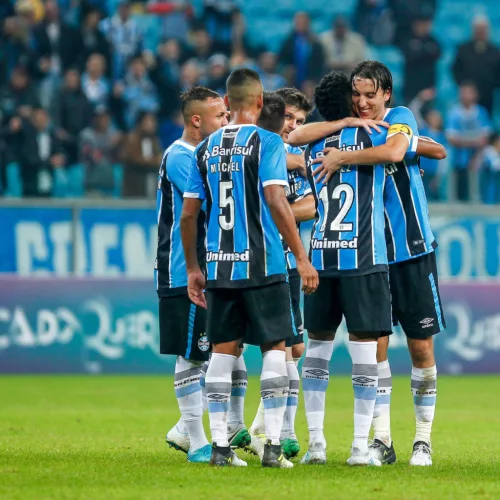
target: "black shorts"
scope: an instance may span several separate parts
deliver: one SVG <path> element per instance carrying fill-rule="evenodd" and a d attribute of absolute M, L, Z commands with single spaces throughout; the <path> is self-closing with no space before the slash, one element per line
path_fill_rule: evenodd
<path fill-rule="evenodd" d="M 191 303 L 187 294 L 170 297 L 163 297 L 159 299 L 160 353 L 181 356 L 185 357 L 186 359 L 198 361 L 207 361 L 209 356 L 210 347 L 206 333 L 206 311 L 202 308 L 198 307 Z"/>
<path fill-rule="evenodd" d="M 300 305 L 301 293 L 301 277 L 296 269 L 289 270 L 289 281 L 291 304 L 294 323 L 295 324 L 296 334 L 286 339 L 286 347 L 291 347 L 294 345 L 300 344 L 304 342 L 303 337 L 303 323 Z"/>
<path fill-rule="evenodd" d="M 210 289 L 206 291 L 207 305 L 207 332 L 209 341 L 213 344 L 229 342 L 242 339 L 245 344 L 258 345 L 269 343 L 277 343 L 293 335 L 294 329 L 291 312 L 289 284 L 285 282 L 280 282 L 258 287 L 249 288 L 215 289 Z"/>
<path fill-rule="evenodd" d="M 402 262 L 391 264 L 389 268 L 390 288 L 392 296 L 393 321 L 396 326 L 399 322 L 408 338 L 424 339 L 443 331 L 446 327 L 439 290 L 435 251 L 425 255 Z"/>
<path fill-rule="evenodd" d="M 346 320 L 347 328 L 350 333 L 378 333 L 378 336 L 391 334 L 391 305 L 388 276 L 386 272 L 377 272 L 370 274 L 358 276 L 338 277 L 320 277 L 318 289 L 312 295 L 306 296 L 304 300 L 305 328 L 311 332 L 332 332 L 336 331 L 344 316 Z"/>

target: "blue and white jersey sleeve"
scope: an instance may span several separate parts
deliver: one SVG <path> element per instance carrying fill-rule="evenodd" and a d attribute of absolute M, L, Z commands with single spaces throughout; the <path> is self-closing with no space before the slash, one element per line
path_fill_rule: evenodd
<path fill-rule="evenodd" d="M 404 135 L 408 141 L 411 150 L 413 136 L 418 135 L 418 126 L 415 118 L 412 112 L 408 108 L 400 106 L 392 109 L 387 115 L 386 119 L 389 123 L 389 128 L 387 134 L 387 139 L 395 135 L 400 134 Z"/>
<path fill-rule="evenodd" d="M 276 134 L 272 133 L 268 133 L 263 138 L 262 146 L 260 155 L 259 178 L 263 187 L 270 185 L 277 185 L 288 186 L 288 178 L 286 164 L 286 155 L 283 140 Z"/>
<path fill-rule="evenodd" d="M 190 198 L 199 199 L 204 201 L 206 198 L 206 192 L 202 177 L 198 165 L 198 157 L 199 145 L 193 157 L 191 165 L 190 164 L 189 174 L 185 188 L 184 193 L 184 198 Z"/>

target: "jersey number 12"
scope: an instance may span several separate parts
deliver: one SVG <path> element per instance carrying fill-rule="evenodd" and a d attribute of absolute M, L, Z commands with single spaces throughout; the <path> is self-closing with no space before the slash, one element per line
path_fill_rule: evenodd
<path fill-rule="evenodd" d="M 341 204 L 339 212 L 330 225 L 330 231 L 341 232 L 341 231 L 348 232 L 353 231 L 353 224 L 343 222 L 349 211 L 350 210 L 354 200 L 354 191 L 351 185 L 344 183 L 335 187 L 332 194 L 332 199 L 337 200 L 341 200 L 341 193 L 345 194 L 344 204 Z M 327 187 L 325 186 L 320 190 L 319 197 L 323 204 L 324 208 L 324 219 L 320 229 L 321 233 L 325 231 L 326 227 L 329 209 L 329 200 Z"/>

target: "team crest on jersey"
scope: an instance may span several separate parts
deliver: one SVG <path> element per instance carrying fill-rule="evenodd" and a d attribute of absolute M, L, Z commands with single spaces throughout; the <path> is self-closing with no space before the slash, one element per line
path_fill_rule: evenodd
<path fill-rule="evenodd" d="M 198 347 L 200 351 L 205 352 L 209 350 L 210 344 L 206 335 L 204 335 L 200 337 L 198 341 Z"/>

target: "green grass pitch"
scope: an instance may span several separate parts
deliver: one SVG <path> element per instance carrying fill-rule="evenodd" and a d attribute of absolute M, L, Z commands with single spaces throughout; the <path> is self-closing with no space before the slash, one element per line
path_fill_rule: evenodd
<path fill-rule="evenodd" d="M 500 498 L 500 377 L 440 377 L 438 383 L 438 405 L 433 436 L 434 464 L 432 468 L 411 469 L 408 465 L 414 429 L 413 406 L 407 377 L 396 377 L 393 394 L 392 424 L 398 460 L 397 465 L 380 468 L 350 468 L 345 465 L 352 436 L 352 389 L 348 377 L 332 377 L 327 396 L 326 431 L 329 452 L 327 466 L 297 466 L 290 470 L 263 470 L 255 457 L 239 452 L 249 465 L 246 469 L 216 469 L 203 465 L 187 464 L 185 455 L 167 448 L 163 437 L 179 416 L 171 377 L 127 376 L 120 377 L 30 376 L 2 376 L 0 380 L 0 499 L 177 499 L 302 499 L 472 499 Z M 246 405 L 246 423 L 250 425 L 258 403 L 259 378 L 251 377 Z M 304 453 L 307 442 L 307 426 L 301 397 L 297 420 L 297 431 Z"/>

